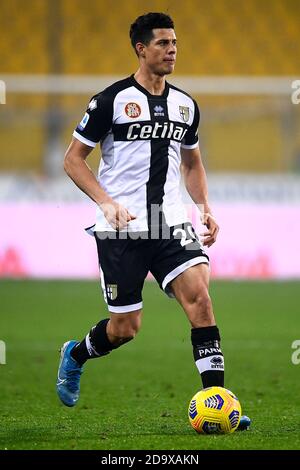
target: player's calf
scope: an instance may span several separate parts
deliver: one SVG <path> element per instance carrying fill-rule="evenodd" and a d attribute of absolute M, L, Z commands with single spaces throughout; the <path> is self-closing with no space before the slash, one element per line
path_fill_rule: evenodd
<path fill-rule="evenodd" d="M 113 318 L 101 320 L 98 324 L 94 326 L 82 341 L 73 348 L 71 355 L 81 366 L 89 359 L 95 358 L 107 355 L 113 350 L 128 342 L 133 339 L 138 329 L 140 320 L 135 319 L 133 322 L 129 315 L 131 314 L 121 314 L 123 315 L 113 314 Z"/>
<path fill-rule="evenodd" d="M 101 320 L 98 324 L 91 328 L 90 332 L 86 336 L 85 338 L 72 349 L 71 354 L 72 358 L 76 360 L 81 366 L 89 359 L 100 357 L 108 354 L 117 347 L 109 339 L 107 333 L 107 325 L 110 319 L 106 318 L 108 319 Z"/>

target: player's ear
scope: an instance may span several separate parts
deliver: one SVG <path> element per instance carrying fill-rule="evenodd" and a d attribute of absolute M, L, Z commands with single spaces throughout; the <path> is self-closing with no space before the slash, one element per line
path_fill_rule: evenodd
<path fill-rule="evenodd" d="M 137 42 L 135 48 L 136 46 L 136 50 L 139 57 L 142 56 L 140 57 L 145 57 L 145 45 L 143 43 L 139 42 Z"/>

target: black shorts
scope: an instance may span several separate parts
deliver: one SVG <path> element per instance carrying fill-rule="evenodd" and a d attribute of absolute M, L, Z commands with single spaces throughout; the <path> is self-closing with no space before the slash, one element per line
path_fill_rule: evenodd
<path fill-rule="evenodd" d="M 209 259 L 202 246 L 190 223 L 186 223 L 169 228 L 169 237 L 161 234 L 155 239 L 149 239 L 148 234 L 125 233 L 103 232 L 95 232 L 98 252 L 101 282 L 104 298 L 108 306 L 109 311 L 113 313 L 124 313 L 134 311 L 142 308 L 142 291 L 145 278 L 150 271 L 160 286 L 169 296 L 173 296 L 170 283 L 180 274 L 190 267 L 200 263 L 209 263 Z M 118 238 L 111 238 L 112 233 Z"/>

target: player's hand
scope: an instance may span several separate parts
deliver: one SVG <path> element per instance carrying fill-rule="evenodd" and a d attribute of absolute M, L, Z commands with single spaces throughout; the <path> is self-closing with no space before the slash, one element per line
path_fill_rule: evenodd
<path fill-rule="evenodd" d="M 118 231 L 123 229 L 128 226 L 128 223 L 132 220 L 136 219 L 136 216 L 130 214 L 128 210 L 120 204 L 119 204 L 114 201 L 103 203 L 100 206 L 103 212 L 106 219 L 113 229 L 118 230 Z"/>
<path fill-rule="evenodd" d="M 202 214 L 201 219 L 202 222 L 207 228 L 209 230 L 201 234 L 203 238 L 203 242 L 204 246 L 210 247 L 215 242 L 219 231 L 219 227 L 217 223 L 215 218 L 209 213 L 206 213 Z"/>

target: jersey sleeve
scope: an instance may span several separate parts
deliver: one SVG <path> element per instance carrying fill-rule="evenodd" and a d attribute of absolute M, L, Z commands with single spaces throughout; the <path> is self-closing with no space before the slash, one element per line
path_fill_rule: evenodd
<path fill-rule="evenodd" d="M 74 137 L 83 143 L 91 147 L 95 147 L 98 142 L 103 139 L 106 134 L 108 133 L 112 126 L 113 108 L 113 102 L 112 98 L 102 93 L 100 93 L 92 97 L 82 119 L 73 132 Z"/>
<path fill-rule="evenodd" d="M 200 114 L 199 109 L 197 103 L 193 99 L 194 107 L 194 118 L 192 123 L 187 132 L 181 145 L 182 148 L 189 149 L 193 149 L 197 147 L 198 145 L 198 130 L 200 119 Z"/>

